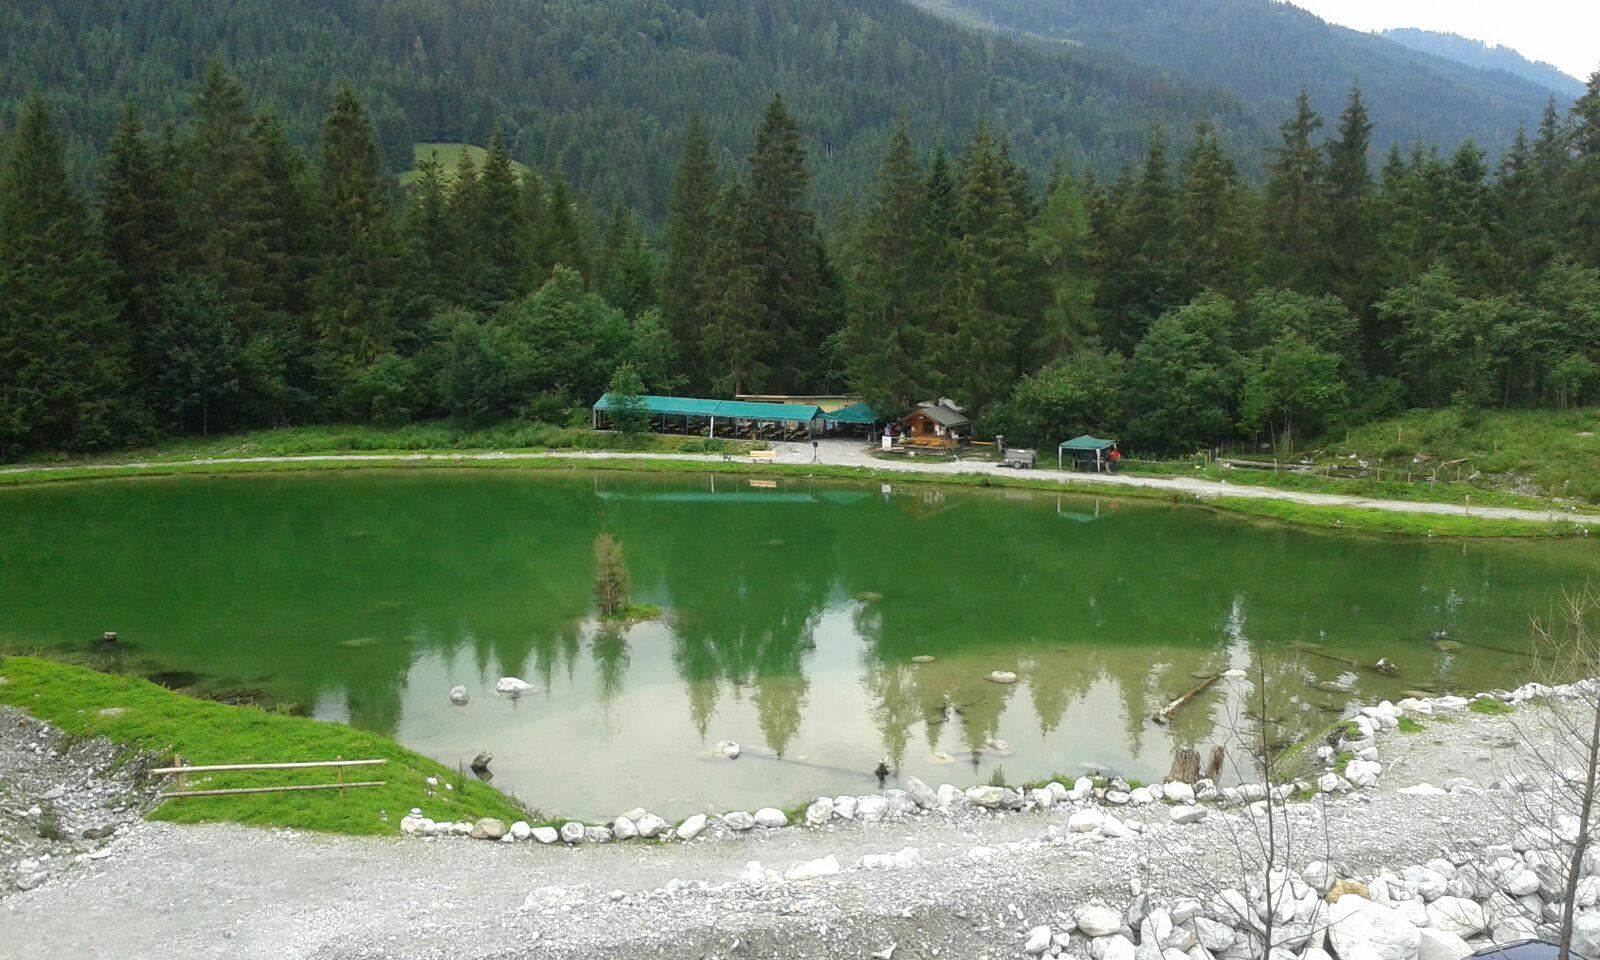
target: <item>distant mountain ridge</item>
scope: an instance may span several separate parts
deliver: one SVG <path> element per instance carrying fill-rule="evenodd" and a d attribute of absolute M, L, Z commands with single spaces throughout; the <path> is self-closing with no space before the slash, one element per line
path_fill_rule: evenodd
<path fill-rule="evenodd" d="M 1408 145 L 1416 139 L 1448 145 L 1471 138 L 1494 154 L 1512 141 L 1519 125 L 1536 126 L 1552 89 L 1506 71 L 1477 69 L 1446 57 L 1414 50 L 1394 40 L 1333 25 L 1300 8 L 1276 0 L 908 0 L 937 14 L 1011 35 L 1117 53 L 1159 69 L 1169 76 L 1231 91 L 1252 107 L 1262 122 L 1274 126 L 1286 116 L 1302 86 L 1310 92 L 1314 107 L 1326 117 L 1340 111 L 1353 84 L 1361 86 L 1375 126 L 1376 146 Z"/>
<path fill-rule="evenodd" d="M 1480 69 L 1500 70 L 1549 88 L 1560 96 L 1576 99 L 1584 92 L 1584 83 L 1550 63 L 1532 60 L 1511 47 L 1490 44 L 1453 33 L 1431 31 L 1414 28 L 1400 28 L 1383 31 L 1381 35 L 1414 50 L 1430 54 Z"/>

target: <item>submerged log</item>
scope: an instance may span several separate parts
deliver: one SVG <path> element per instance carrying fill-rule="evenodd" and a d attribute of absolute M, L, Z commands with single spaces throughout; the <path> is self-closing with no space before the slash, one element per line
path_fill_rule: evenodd
<path fill-rule="evenodd" d="M 1221 673 L 1216 673 L 1209 676 L 1194 687 L 1171 702 L 1151 717 L 1156 724 L 1164 725 L 1169 722 L 1174 713 L 1192 699 L 1212 686 L 1221 678 Z"/>
<path fill-rule="evenodd" d="M 1225 752 L 1223 746 L 1217 745 L 1212 748 L 1206 772 L 1206 777 L 1215 783 L 1220 781 L 1225 759 Z"/>

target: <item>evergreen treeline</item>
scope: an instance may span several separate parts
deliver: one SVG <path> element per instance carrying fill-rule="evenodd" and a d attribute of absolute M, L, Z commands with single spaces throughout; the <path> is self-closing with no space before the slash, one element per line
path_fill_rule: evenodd
<path fill-rule="evenodd" d="M 678 155 L 690 115 L 702 110 L 713 154 L 726 166 L 747 147 L 758 106 L 782 90 L 807 139 L 819 196 L 830 201 L 863 187 L 898 113 L 905 115 L 920 138 L 956 145 L 970 135 L 976 116 L 987 116 L 1037 174 L 1056 158 L 1110 172 L 1137 155 L 1149 124 L 1179 132 L 1210 115 L 1233 142 L 1259 148 L 1268 134 L 1229 93 L 1180 80 L 1111 53 L 1021 43 L 961 28 L 897 0 L 390 0 L 208 0 L 8 0 L 0 6 L 0 129 L 12 129 L 27 95 L 44 94 L 67 145 L 69 170 L 88 182 L 129 101 L 147 124 L 195 120 L 182 93 L 200 79 L 212 58 L 229 64 L 259 107 L 279 118 L 290 143 L 311 150 L 319 140 L 327 91 L 348 81 L 369 107 L 385 168 L 396 175 L 413 167 L 413 142 L 463 142 L 482 146 L 498 129 L 515 159 L 557 172 L 595 197 L 619 196 L 653 223 L 659 223 L 671 171 L 659 158 Z"/>
<path fill-rule="evenodd" d="M 1152 129 L 1143 158 L 1109 182 L 1063 170 L 1035 185 L 1003 136 L 980 124 L 958 155 L 920 149 L 903 121 L 886 144 L 869 205 L 825 240 L 808 201 L 810 160 L 784 99 L 770 101 L 743 162 L 719 165 L 704 125 L 693 120 L 671 184 L 663 251 L 655 250 L 623 202 L 596 216 L 559 174 L 515 172 L 506 140 L 495 133 L 481 167 L 465 152 L 453 170 L 427 159 L 403 200 L 384 174 L 375 126 L 356 93 L 341 88 L 326 111 L 315 161 L 293 146 L 274 115 L 254 111 L 233 76 L 213 65 L 195 90 L 188 124 L 147 131 L 130 109 L 117 127 L 93 201 L 73 185 L 47 104 L 34 98 L 23 111 L 0 164 L 0 455 L 101 446 L 166 434 L 327 420 L 394 421 L 441 416 L 563 419 L 614 383 L 652 392 L 858 392 L 885 413 L 940 393 L 966 402 L 986 427 L 1035 443 L 1087 431 L 1112 433 L 1144 449 L 1183 450 L 1245 436 L 1284 440 L 1411 405 L 1562 406 L 1593 396 L 1600 379 L 1600 74 L 1565 118 L 1551 108 L 1536 132 L 1519 137 L 1493 172 L 1476 145 L 1390 151 L 1373 174 L 1372 126 L 1358 91 L 1327 128 L 1303 95 L 1258 186 L 1242 177 L 1217 133 L 1203 122 L 1180 149 Z"/>

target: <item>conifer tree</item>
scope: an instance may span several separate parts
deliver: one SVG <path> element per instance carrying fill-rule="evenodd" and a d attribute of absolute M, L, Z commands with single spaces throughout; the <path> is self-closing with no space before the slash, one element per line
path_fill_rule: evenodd
<path fill-rule="evenodd" d="M 1372 126 L 1358 87 L 1351 91 L 1347 105 L 1339 120 L 1337 135 L 1326 142 L 1327 164 L 1325 174 L 1328 221 L 1328 274 L 1323 284 L 1326 289 L 1339 295 L 1357 312 L 1365 313 L 1378 294 L 1369 261 L 1372 253 L 1368 246 L 1371 233 L 1371 179 L 1369 154 Z"/>
<path fill-rule="evenodd" d="M 138 402 L 149 402 L 148 389 L 158 364 L 149 347 L 151 334 L 158 320 L 157 299 L 163 281 L 180 268 L 178 211 L 171 182 L 157 160 L 135 111 L 128 107 L 108 150 L 101 199 L 101 222 L 106 253 L 110 263 L 107 297 L 120 308 L 120 321 L 129 338 L 131 371 Z"/>
<path fill-rule="evenodd" d="M 525 266 L 528 256 L 524 246 L 526 235 L 522 222 L 518 179 L 512 166 L 509 152 L 498 130 L 492 134 L 479 181 L 479 211 L 478 232 L 466 241 L 480 246 L 482 253 L 475 281 L 477 297 L 487 304 L 498 305 L 528 292 Z"/>
<path fill-rule="evenodd" d="M 665 238 L 665 260 L 661 294 L 666 321 L 681 350 L 682 361 L 691 389 L 702 387 L 707 383 L 704 355 L 700 348 L 701 328 L 711 292 L 702 284 L 709 278 L 706 270 L 717 195 L 717 171 L 699 113 L 689 121 L 683 152 L 668 201 Z"/>
<path fill-rule="evenodd" d="M 213 61 L 207 68 L 193 102 L 195 125 L 183 154 L 187 166 L 185 208 L 188 213 L 196 265 L 221 293 L 237 305 L 240 323 L 253 324 L 260 310 L 252 298 L 260 287 L 261 255 L 256 246 L 256 229 L 248 214 L 259 191 L 250 157 L 249 133 L 252 121 L 242 87 L 220 62 Z"/>
<path fill-rule="evenodd" d="M 577 202 L 563 177 L 553 175 L 549 179 L 540 243 L 542 254 L 552 266 L 566 266 L 587 279 L 591 276 L 592 267 L 582 215 Z"/>
<path fill-rule="evenodd" d="M 1064 172 L 1057 175 L 1035 225 L 1030 229 L 1030 258 L 1040 266 L 1048 298 L 1035 331 L 1034 352 L 1045 364 L 1086 348 L 1099 336 L 1093 308 L 1098 266 L 1088 202 L 1081 182 Z"/>
<path fill-rule="evenodd" d="M 481 301 L 481 276 L 486 253 L 480 241 L 484 233 L 484 197 L 478 167 L 470 151 L 462 150 L 449 181 L 447 206 L 450 230 L 457 242 L 456 253 L 450 259 L 453 276 L 453 284 L 461 303 L 476 308 L 490 306 Z"/>
<path fill-rule="evenodd" d="M 92 229 L 86 205 L 67 177 L 62 143 L 43 99 L 36 97 L 25 103 L 0 173 L 0 458 L 28 449 L 78 449 L 110 443 L 116 437 L 128 367 L 128 337 L 105 293 L 111 268 Z"/>
<path fill-rule="evenodd" d="M 920 326 L 920 307 L 926 300 L 918 254 L 925 215 L 923 186 L 906 125 L 902 119 L 890 138 L 878 179 L 876 197 L 862 221 L 856 247 L 852 309 L 844 336 L 850 387 L 876 409 L 890 415 L 909 407 L 925 387 L 928 343 Z"/>
<path fill-rule="evenodd" d="M 1322 192 L 1322 161 L 1312 139 L 1323 120 L 1312 110 L 1308 93 L 1303 89 L 1297 100 L 1295 116 L 1280 126 L 1282 145 L 1273 149 L 1265 192 L 1263 216 L 1266 277 L 1272 283 L 1307 293 L 1323 292 L 1329 256 L 1329 220 Z"/>
<path fill-rule="evenodd" d="M 707 255 L 706 272 L 708 294 L 701 332 L 701 343 L 706 364 L 707 385 L 715 392 L 732 395 L 754 391 L 767 383 L 770 372 L 766 361 L 769 324 L 763 294 L 763 270 L 751 253 L 758 248 L 759 227 L 754 221 L 754 208 L 742 182 L 736 180 L 725 187 L 717 203 L 716 218 Z"/>
<path fill-rule="evenodd" d="M 1164 137 L 1158 127 L 1151 130 L 1145 156 L 1136 173 L 1126 172 L 1113 191 L 1115 213 L 1108 223 L 1109 233 L 1106 241 L 1105 274 L 1099 289 L 1099 308 L 1109 345 L 1128 351 L 1142 338 L 1156 318 L 1182 301 L 1182 278 L 1175 245 L 1174 201 Z"/>
<path fill-rule="evenodd" d="M 438 307 L 457 301 L 461 294 L 454 281 L 457 274 L 453 266 L 461 242 L 452 216 L 445 172 L 436 150 L 417 162 L 417 177 L 412 183 L 408 197 L 405 222 L 411 273 L 416 277 L 416 291 Z"/>
<path fill-rule="evenodd" d="M 395 348 L 397 333 L 392 297 L 396 278 L 396 248 L 390 215 L 389 197 L 382 173 L 375 131 L 354 91 L 346 85 L 336 93 L 325 121 L 322 149 L 322 183 L 325 208 L 325 241 L 315 292 L 318 333 L 327 376 L 346 376 Z"/>
<path fill-rule="evenodd" d="M 1184 300 L 1208 289 L 1236 298 L 1241 297 L 1250 285 L 1253 244 L 1248 234 L 1249 221 L 1245 189 L 1240 184 L 1236 165 L 1223 150 L 1212 127 L 1203 121 L 1184 160 L 1174 219 L 1177 254 L 1182 263 Z"/>
<path fill-rule="evenodd" d="M 1580 262 L 1590 266 L 1600 266 L 1600 71 L 1596 71 L 1589 79 L 1586 92 L 1573 106 L 1569 115 L 1569 141 L 1573 159 L 1563 178 L 1572 212 L 1568 243 Z"/>

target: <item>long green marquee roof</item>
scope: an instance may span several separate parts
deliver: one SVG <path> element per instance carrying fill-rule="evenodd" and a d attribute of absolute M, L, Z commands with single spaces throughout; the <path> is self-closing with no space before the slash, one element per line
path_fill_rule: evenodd
<path fill-rule="evenodd" d="M 820 407 L 810 405 L 792 405 L 697 398 L 657 396 L 642 396 L 640 399 L 645 410 L 652 414 L 771 421 L 808 422 L 823 416 Z M 612 394 L 607 393 L 592 406 L 594 410 L 604 412 L 613 406 Z"/>
<path fill-rule="evenodd" d="M 839 423 L 867 425 L 875 424 L 881 419 L 872 407 L 861 401 L 832 412 L 825 412 L 823 415 L 826 420 Z"/>

